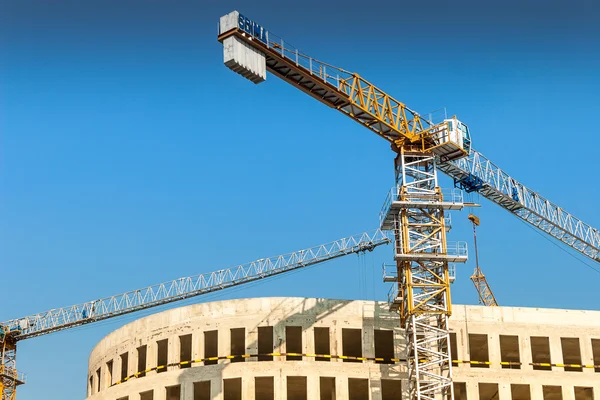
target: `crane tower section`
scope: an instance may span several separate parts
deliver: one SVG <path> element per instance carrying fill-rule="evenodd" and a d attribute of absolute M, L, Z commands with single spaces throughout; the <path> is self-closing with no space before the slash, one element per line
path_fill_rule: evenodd
<path fill-rule="evenodd" d="M 448 318 L 451 314 L 449 263 L 467 261 L 466 242 L 448 243 L 446 237 L 445 211 L 463 208 L 462 192 L 456 189 L 443 193 L 437 182 L 437 164 L 456 160 L 468 156 L 471 150 L 471 142 L 468 127 L 454 117 L 435 123 L 423 117 L 360 76 L 309 57 L 253 21 L 235 11 L 222 17 L 219 24 L 218 39 L 224 44 L 224 64 L 256 84 L 266 80 L 265 69 L 328 106 L 339 111 L 388 141 L 397 155 L 394 162 L 395 184 L 384 204 L 380 217 L 381 229 L 394 232 L 396 273 L 391 280 L 395 282 L 389 308 L 399 311 L 402 325 L 406 332 L 410 399 L 438 399 L 442 396 L 453 398 L 452 376 L 449 346 Z"/>

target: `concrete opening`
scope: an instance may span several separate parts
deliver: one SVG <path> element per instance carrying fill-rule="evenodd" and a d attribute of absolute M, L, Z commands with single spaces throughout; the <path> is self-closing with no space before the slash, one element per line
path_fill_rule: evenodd
<path fill-rule="evenodd" d="M 229 379 L 223 379 L 223 400 L 242 400 L 242 378 L 231 378 Z"/>
<path fill-rule="evenodd" d="M 450 356 L 452 360 L 458 360 L 458 354 L 457 341 L 457 337 L 455 332 L 451 332 L 450 335 Z M 452 366 L 458 366 L 458 363 L 452 362 Z"/>
<path fill-rule="evenodd" d="M 255 400 L 274 400 L 274 377 L 255 377 Z"/>
<path fill-rule="evenodd" d="M 120 380 L 123 381 L 128 375 L 128 353 L 124 353 L 120 355 L 121 363 L 121 373 Z"/>
<path fill-rule="evenodd" d="M 369 388 L 368 379 L 348 378 L 348 389 L 349 395 L 348 400 L 369 400 Z"/>
<path fill-rule="evenodd" d="M 179 336 L 180 348 L 180 355 L 179 359 L 180 363 L 184 361 L 192 361 L 192 337 L 191 333 L 186 335 Z M 191 362 L 184 364 L 180 364 L 180 368 L 187 368 L 191 367 Z"/>
<path fill-rule="evenodd" d="M 336 394 L 335 377 L 320 377 L 320 400 L 336 400 Z"/>
<path fill-rule="evenodd" d="M 303 376 L 287 376 L 287 400 L 307 400 L 307 378 Z"/>
<path fill-rule="evenodd" d="M 600 339 L 591 339 L 592 345 L 593 362 L 596 367 L 594 369 L 595 372 L 600 372 Z"/>
<path fill-rule="evenodd" d="M 488 338 L 486 334 L 469 334 L 469 344 L 470 360 L 473 361 L 485 362 L 489 361 Z M 485 364 L 471 364 L 471 367 L 476 368 L 489 368 L 489 365 Z"/>
<path fill-rule="evenodd" d="M 543 400 L 562 400 L 562 390 L 561 386 L 543 386 Z"/>
<path fill-rule="evenodd" d="M 375 354 L 375 358 L 383 358 L 385 361 L 376 361 L 376 363 L 383 364 L 389 364 L 393 363 L 390 358 L 394 358 L 394 352 L 393 331 L 389 330 L 378 330 L 374 330 Z"/>
<path fill-rule="evenodd" d="M 138 377 L 143 377 L 147 374 L 143 371 L 145 371 L 147 363 L 147 345 L 144 345 L 137 348 L 138 363 L 137 364 L 137 372 L 139 373 Z"/>
<path fill-rule="evenodd" d="M 466 383 L 464 382 L 453 382 L 454 396 L 454 400 L 467 400 L 467 392 Z"/>
<path fill-rule="evenodd" d="M 551 363 L 550 352 L 549 337 L 531 337 L 530 340 L 531 342 L 532 360 L 533 363 Z M 553 369 L 549 366 L 538 366 L 534 365 L 533 368 L 535 370 L 543 370 L 550 371 Z"/>
<path fill-rule="evenodd" d="M 181 396 L 181 385 L 176 385 L 172 386 L 165 387 L 166 391 L 166 400 L 180 400 Z"/>
<path fill-rule="evenodd" d="M 302 327 L 296 326 L 286 326 L 285 336 L 286 346 L 286 353 L 302 353 Z M 285 360 L 302 360 L 302 356 L 287 356 Z"/>
<path fill-rule="evenodd" d="M 342 350 L 344 356 L 349 356 L 362 357 L 362 333 L 361 329 L 342 328 Z M 352 360 L 344 359 L 344 362 L 363 362 L 359 360 Z"/>
<path fill-rule="evenodd" d="M 506 335 L 500 335 L 499 338 L 500 343 L 501 361 L 504 362 L 511 362 L 520 363 L 519 340 L 518 336 Z M 502 365 L 502 369 L 521 369 L 520 365 L 513 364 L 511 365 Z"/>
<path fill-rule="evenodd" d="M 150 391 L 141 392 L 140 395 L 140 400 L 153 400 L 153 390 L 148 390 Z"/>
<path fill-rule="evenodd" d="M 496 383 L 479 383 L 479 399 L 482 400 L 497 400 L 498 398 L 498 384 Z"/>
<path fill-rule="evenodd" d="M 511 384 L 511 396 L 512 400 L 531 400 L 530 386 L 527 384 Z"/>
<path fill-rule="evenodd" d="M 206 381 L 194 382 L 193 387 L 193 400 L 211 400 L 211 384 L 210 380 Z"/>
<path fill-rule="evenodd" d="M 381 400 L 396 400 L 401 398 L 401 380 L 397 380 L 381 379 Z"/>
<path fill-rule="evenodd" d="M 263 354 L 272 353 L 273 351 L 273 339 L 274 335 L 272 326 L 267 326 L 263 327 L 258 327 L 258 353 L 261 354 L 258 358 L 258 361 L 272 361 L 274 357 L 270 356 L 266 356 Z"/>
<path fill-rule="evenodd" d="M 157 373 L 167 372 L 168 356 L 168 339 L 164 339 L 157 342 L 157 366 L 163 366 L 161 369 L 157 368 Z"/>
<path fill-rule="evenodd" d="M 314 333 L 315 353 L 317 354 L 330 355 L 330 344 L 329 327 L 314 327 Z M 315 360 L 318 361 L 330 361 L 330 358 L 324 357 L 316 357 Z"/>
<path fill-rule="evenodd" d="M 575 400 L 594 400 L 594 396 L 593 389 L 592 387 L 574 387 L 574 392 Z"/>
<path fill-rule="evenodd" d="M 245 328 L 233 328 L 229 331 L 231 332 L 230 349 L 230 355 L 241 355 L 245 354 Z M 238 362 L 243 362 L 246 360 L 241 357 L 231 358 L 231 363 Z"/>
<path fill-rule="evenodd" d="M 208 331 L 204 332 L 204 358 L 214 357 L 218 357 L 218 333 L 217 329 L 212 331 Z M 204 365 L 215 365 L 219 362 L 217 360 L 204 361 Z"/>
<path fill-rule="evenodd" d="M 127 396 L 119 398 L 116 400 L 129 400 L 129 397 Z"/>
<path fill-rule="evenodd" d="M 561 338 L 561 343 L 563 359 L 563 364 L 582 364 L 581 359 L 581 354 L 579 340 L 578 338 Z M 571 372 L 582 372 L 584 368 L 580 367 L 564 367 L 564 371 Z"/>
<path fill-rule="evenodd" d="M 106 363 L 106 378 L 105 387 L 109 387 L 112 385 L 113 381 L 112 374 L 113 376 L 113 361 L 111 360 Z"/>
<path fill-rule="evenodd" d="M 92 395 L 93 393 L 93 375 L 90 375 L 89 379 L 88 388 L 88 397 Z"/>

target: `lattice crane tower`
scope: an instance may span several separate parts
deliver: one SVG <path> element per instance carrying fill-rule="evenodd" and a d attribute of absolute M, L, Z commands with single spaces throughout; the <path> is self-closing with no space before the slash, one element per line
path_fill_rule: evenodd
<path fill-rule="evenodd" d="M 444 194 L 438 184 L 437 164 L 468 156 L 471 143 L 468 127 L 455 117 L 434 123 L 418 114 L 356 74 L 329 65 L 302 54 L 299 50 L 291 47 L 254 22 L 235 11 L 221 18 L 219 26 L 219 39 L 224 45 L 224 61 L 227 66 L 255 83 L 264 81 L 268 70 L 322 102 L 340 111 L 390 142 L 392 148 L 397 154 L 394 161 L 395 185 L 385 202 L 380 219 L 382 229 L 394 231 L 397 290 L 390 303 L 392 308 L 399 310 L 402 326 L 406 329 L 408 364 L 411 399 L 435 399 L 442 395 L 453 397 L 449 343 L 448 318 L 451 312 L 449 262 L 466 262 L 466 242 L 449 244 L 446 239 L 445 210 L 463 208 L 462 192 L 457 189 Z"/>

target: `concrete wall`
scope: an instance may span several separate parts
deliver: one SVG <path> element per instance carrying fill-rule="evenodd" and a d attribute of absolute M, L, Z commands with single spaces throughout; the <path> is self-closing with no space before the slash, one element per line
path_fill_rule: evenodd
<path fill-rule="evenodd" d="M 407 377 L 404 363 L 378 364 L 372 361 L 348 362 L 338 359 L 319 361 L 312 356 L 293 361 L 277 356 L 271 361 L 258 361 L 256 357 L 237 362 L 222 360 L 215 365 L 192 364 L 192 368 L 181 368 L 180 336 L 191 335 L 191 357 L 195 360 L 205 357 L 205 332 L 217 330 L 218 336 L 218 356 L 231 355 L 232 329 L 245 328 L 242 347 L 247 354 L 258 354 L 258 327 L 273 327 L 272 343 L 274 352 L 287 352 L 286 327 L 301 326 L 301 350 L 307 354 L 315 353 L 314 328 L 329 327 L 330 354 L 343 355 L 345 329 L 359 329 L 363 357 L 375 357 L 375 330 L 392 331 L 394 357 L 404 359 L 404 340 L 397 315 L 387 312 L 387 304 L 378 302 L 293 298 L 257 298 L 198 304 L 162 312 L 133 322 L 115 331 L 102 340 L 91 353 L 88 372 L 88 400 L 206 400 L 238 400 L 235 384 L 224 394 L 224 385 L 232 385 L 231 379 L 241 378 L 241 398 L 258 400 L 265 398 L 293 400 L 297 399 L 378 400 L 406 397 Z M 478 361 L 489 361 L 489 366 L 461 363 L 454 367 L 455 399 L 566 399 L 600 399 L 600 373 L 593 368 L 578 368 L 568 371 L 562 366 L 536 367 L 529 365 L 536 356 L 555 364 L 567 363 L 594 364 L 593 339 L 600 339 L 600 312 L 590 311 L 468 306 L 454 306 L 450 326 L 456 338 L 456 353 L 452 359 Z M 154 370 L 114 386 L 121 376 L 121 354 L 127 354 L 128 368 L 126 375 L 132 375 L 138 371 L 138 347 L 147 345 L 146 368 L 157 367 L 157 342 L 167 339 L 169 365 L 162 374 Z M 323 376 L 328 384 L 335 382 L 334 397 L 321 397 L 321 386 Z M 193 383 L 210 381 L 210 395 L 203 398 Z M 272 395 L 262 386 L 273 377 Z M 502 366 L 500 361 L 518 361 L 520 365 Z M 356 388 L 364 384 L 368 388 L 364 395 Z M 112 378 L 110 382 L 107 364 L 112 362 Z M 167 398 L 167 388 L 179 386 L 179 390 L 168 389 L 173 396 Z M 152 390 L 151 397 L 140 394 Z M 545 355 L 544 342 L 550 350 Z M 98 369 L 100 378 L 98 392 Z"/>
<path fill-rule="evenodd" d="M 306 394 L 309 399 L 320 399 L 320 377 L 335 378 L 335 399 L 350 399 L 348 378 L 366 379 L 373 400 L 381 399 L 381 379 L 406 379 L 404 365 L 377 364 L 373 362 L 346 362 L 342 360 L 318 361 L 313 357 L 305 357 L 299 361 L 288 361 L 285 357 L 274 357 L 274 361 L 259 361 L 255 358 L 241 362 L 221 361 L 216 365 L 193 364 L 192 368 L 179 368 L 179 336 L 192 334 L 192 358 L 204 358 L 204 332 L 218 330 L 218 354 L 222 356 L 231 354 L 231 329 L 245 328 L 246 339 L 244 344 L 247 353 L 257 354 L 258 348 L 258 327 L 273 326 L 273 348 L 275 352 L 286 352 L 286 326 L 300 326 L 302 330 L 302 351 L 307 354 L 315 353 L 314 327 L 329 327 L 330 354 L 342 355 L 343 329 L 357 329 L 361 331 L 362 356 L 374 357 L 374 330 L 387 330 L 393 332 L 396 358 L 402 353 L 403 341 L 396 316 L 387 313 L 387 303 L 295 298 L 258 298 L 198 304 L 162 312 L 133 322 L 109 334 L 94 348 L 89 359 L 88 380 L 88 399 L 93 400 L 141 399 L 140 393 L 153 390 L 153 400 L 167 400 L 166 387 L 181 385 L 181 399 L 194 400 L 194 382 L 210 380 L 211 399 L 229 400 L 223 393 L 224 380 L 242 377 L 243 399 L 255 399 L 255 377 L 274 377 L 274 399 L 288 399 L 288 377 L 306 377 Z M 128 353 L 128 376 L 137 372 L 137 347 L 147 345 L 147 367 L 157 366 L 157 342 L 168 338 L 169 363 L 176 364 L 167 367 L 167 372 L 150 371 L 143 377 L 134 378 L 111 387 L 121 376 L 120 354 Z M 108 382 L 107 363 L 112 362 L 112 382 Z M 100 392 L 96 376 L 100 368 Z"/>
<path fill-rule="evenodd" d="M 600 399 L 600 367 L 597 373 L 594 368 L 583 368 L 579 371 L 565 371 L 564 367 L 549 367 L 545 370 L 537 370 L 531 365 L 533 356 L 545 350 L 535 347 L 532 352 L 532 338 L 548 338 L 550 362 L 554 364 L 573 363 L 563 359 L 563 349 L 569 359 L 576 349 L 564 346 L 560 338 L 574 338 L 579 342 L 580 364 L 594 365 L 594 354 L 592 350 L 592 339 L 600 339 L 600 312 L 595 311 L 504 307 L 491 307 L 454 305 L 450 323 L 451 331 L 456 334 L 458 353 L 453 359 L 481 361 L 471 355 L 480 353 L 480 349 L 469 347 L 469 336 L 483 335 L 491 364 L 486 368 L 462 363 L 453 368 L 453 379 L 455 383 L 459 382 L 466 383 L 467 399 L 511 399 L 511 385 L 528 385 L 529 387 L 513 387 L 514 391 L 529 391 L 531 397 L 515 397 L 515 398 L 580 400 Z M 501 349 L 500 337 L 516 336 L 518 356 L 521 362 L 520 369 L 504 367 L 500 363 L 502 356 L 514 356 L 514 349 Z M 493 390 L 494 385 L 497 385 L 497 396 L 485 393 Z M 596 358 L 600 357 L 600 349 L 596 349 L 597 353 Z M 480 345 L 477 340 L 473 340 L 472 344 Z M 583 393 L 593 393 L 593 397 Z M 577 389 L 578 397 L 574 396 Z"/>

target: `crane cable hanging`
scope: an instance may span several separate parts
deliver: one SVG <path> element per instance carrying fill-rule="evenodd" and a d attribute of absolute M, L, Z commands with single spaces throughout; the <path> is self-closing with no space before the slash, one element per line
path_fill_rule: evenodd
<path fill-rule="evenodd" d="M 479 303 L 485 306 L 499 306 L 485 276 L 480 268 L 478 258 L 478 252 L 476 232 L 476 227 L 480 225 L 480 219 L 471 212 L 467 218 L 472 222 L 473 228 L 473 232 L 476 264 L 473 275 L 470 278 L 474 285 L 478 293 L 479 299 Z"/>

